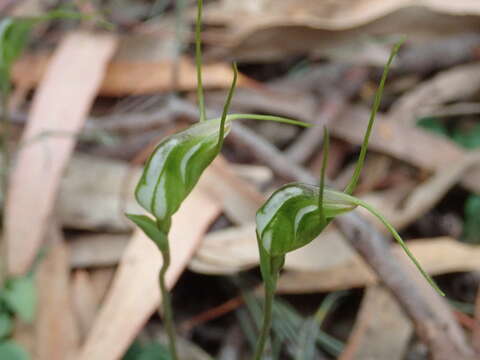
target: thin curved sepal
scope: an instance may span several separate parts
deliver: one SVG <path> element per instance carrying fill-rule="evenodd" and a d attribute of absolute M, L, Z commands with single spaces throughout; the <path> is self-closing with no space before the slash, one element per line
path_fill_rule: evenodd
<path fill-rule="evenodd" d="M 373 207 L 367 203 L 353 196 L 344 194 L 346 201 L 350 201 L 355 204 L 365 209 L 377 218 L 387 229 L 391 234 L 396 241 L 413 263 L 418 270 L 426 280 L 441 296 L 445 296 L 445 293 L 442 291 L 431 277 L 423 268 L 408 247 L 401 237 L 390 222 Z"/>
<path fill-rule="evenodd" d="M 314 240 L 328 224 L 329 220 L 340 214 L 353 210 L 357 205 L 342 199 L 337 191 L 324 187 L 323 189 L 322 210 L 325 221 L 319 222 L 319 201 L 320 187 L 301 183 L 291 183 L 282 187 L 273 193 L 261 208 L 257 211 L 256 218 L 257 232 L 260 244 L 270 256 L 284 255 L 292 251 L 304 246 Z"/>
<path fill-rule="evenodd" d="M 355 169 L 352 178 L 349 183 L 345 188 L 344 192 L 351 195 L 354 191 L 357 185 L 365 160 L 369 141 L 375 120 L 381 101 L 387 76 L 389 72 L 391 64 L 393 61 L 405 39 L 403 38 L 395 44 L 391 52 L 388 60 L 384 68 L 382 76 L 380 81 L 379 86 L 376 92 L 374 102 L 368 124 Z"/>

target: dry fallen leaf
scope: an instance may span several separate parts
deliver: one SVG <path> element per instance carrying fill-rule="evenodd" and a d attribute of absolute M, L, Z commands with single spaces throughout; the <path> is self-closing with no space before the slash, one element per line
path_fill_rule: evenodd
<path fill-rule="evenodd" d="M 68 253 L 60 229 L 52 227 L 49 236 L 51 245 L 47 250 L 47 255 L 40 264 L 37 272 L 38 308 L 35 323 L 35 360 L 61 360 L 70 359 L 79 346 L 79 335 L 73 312 L 69 280 Z"/>
<path fill-rule="evenodd" d="M 480 7 L 475 0 L 464 0 L 453 3 L 442 0 L 425 0 L 421 1 L 411 0 L 349 0 L 335 1 L 287 0 L 280 2 L 271 0 L 249 1 L 222 0 L 220 4 L 216 3 L 206 7 L 205 16 L 206 22 L 213 25 L 222 25 L 221 30 L 211 30 L 207 35 L 216 40 L 215 46 L 223 46 L 229 55 L 249 60 L 265 60 L 278 59 L 288 55 L 309 53 L 328 54 L 333 48 L 344 47 L 355 47 L 369 36 L 406 34 L 410 41 L 424 41 L 444 35 L 446 26 L 449 34 L 475 29 L 480 13 Z"/>
<path fill-rule="evenodd" d="M 223 210 L 230 220 L 238 224 L 243 224 L 251 222 L 254 217 L 257 210 L 262 204 L 264 197 L 254 186 L 238 176 L 230 165 L 223 157 L 218 156 L 209 168 L 209 171 L 205 172 L 202 178 L 201 186 L 218 202 L 222 204 Z"/>
<path fill-rule="evenodd" d="M 361 307 L 348 341 L 347 345 L 338 360 L 370 360 L 379 359 L 400 360 L 404 359 L 405 353 L 411 337 L 413 333 L 413 327 L 410 321 L 390 293 L 381 286 L 377 285 L 368 288 L 363 298 Z"/>
<path fill-rule="evenodd" d="M 258 265 L 258 246 L 255 235 L 255 224 L 251 223 L 240 226 L 219 230 L 206 235 L 200 247 L 188 267 L 193 271 L 209 274 L 232 274 Z M 285 269 L 300 271 L 310 271 L 326 269 L 341 264 L 353 256 L 353 252 L 345 243 L 341 235 L 333 225 L 325 230 L 319 238 L 306 246 L 287 255 Z"/>
<path fill-rule="evenodd" d="M 196 70 L 193 60 L 185 55 L 177 60 L 165 49 L 161 38 L 145 36 L 125 36 L 120 39 L 119 50 L 108 65 L 98 93 L 104 96 L 118 96 L 137 95 L 167 92 L 175 89 L 182 90 L 195 90 L 197 85 Z M 12 72 L 12 80 L 16 85 L 29 89 L 36 87 L 44 75 L 51 57 L 48 53 L 24 55 L 14 66 Z M 208 89 L 215 88 L 229 88 L 233 77 L 231 66 L 225 63 L 206 63 L 202 69 L 204 87 Z M 241 74 L 238 80 L 238 86 L 244 86 L 253 82 Z M 178 81 L 175 85 L 173 74 L 178 70 Z"/>
<path fill-rule="evenodd" d="M 81 130 L 104 73 L 105 66 L 116 46 L 116 38 L 112 35 L 102 35 L 77 32 L 66 36 L 56 51 L 34 98 L 27 126 L 23 136 L 23 146 L 19 151 L 16 164 L 11 173 L 9 190 L 5 212 L 5 228 L 8 245 L 8 266 L 10 274 L 22 274 L 28 270 L 33 261 L 45 235 L 49 217 L 53 210 L 61 177 L 75 145 L 75 135 Z M 61 132 L 63 136 L 44 137 L 45 132 Z"/>
<path fill-rule="evenodd" d="M 415 87 L 410 91 L 401 96 L 392 106 L 388 114 L 390 120 L 406 125 L 414 126 L 418 118 L 430 115 L 440 105 L 462 99 L 469 98 L 477 93 L 480 88 L 480 64 L 475 63 L 455 67 L 451 69 L 441 72 Z"/>
<path fill-rule="evenodd" d="M 100 268 L 95 268 L 90 271 L 91 277 L 92 285 L 95 291 L 96 296 L 99 302 L 102 303 L 105 297 L 109 290 L 115 274 L 115 268 L 111 267 L 104 267 Z"/>
<path fill-rule="evenodd" d="M 85 270 L 79 270 L 74 272 L 72 279 L 71 294 L 73 305 L 73 309 L 79 329 L 79 335 L 82 340 L 85 338 L 94 322 L 99 306 L 99 302 L 90 274 Z"/>
<path fill-rule="evenodd" d="M 352 255 L 341 263 L 319 271 L 301 272 L 288 271 L 283 273 L 279 280 L 278 291 L 282 293 L 304 293 L 325 292 L 375 284 L 377 280 L 375 275 L 360 257 L 352 251 Z M 478 259 L 480 255 L 480 247 L 461 243 L 449 237 L 442 237 L 431 239 L 421 239 L 408 242 L 409 248 L 428 273 L 433 275 L 466 271 L 474 271 L 480 269 Z M 398 246 L 394 245 L 395 254 L 401 259 L 407 260 L 404 253 Z M 420 277 L 418 273 L 412 271 L 414 277 Z"/>
<path fill-rule="evenodd" d="M 70 266 L 73 268 L 88 268 L 109 266 L 117 264 L 129 242 L 129 236 L 121 234 L 97 234 L 95 235 L 88 235 L 76 236 L 69 242 L 70 254 Z"/>

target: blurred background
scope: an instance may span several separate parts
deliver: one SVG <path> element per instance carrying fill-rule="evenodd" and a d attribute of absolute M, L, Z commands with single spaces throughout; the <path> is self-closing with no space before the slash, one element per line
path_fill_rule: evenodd
<path fill-rule="evenodd" d="M 289 255 L 278 285 L 270 359 L 412 360 L 429 359 L 474 359 L 480 357 L 480 272 L 480 2 L 473 0 L 450 1 L 442 0 L 205 0 L 202 38 L 204 59 L 203 74 L 208 118 L 220 115 L 232 77 L 231 63 L 236 60 L 241 74 L 230 112 L 285 116 L 314 124 L 308 129 L 266 122 L 236 121 L 221 153 L 174 219 L 171 240 L 173 262 L 167 279 L 172 290 L 181 359 L 243 360 L 250 357 L 261 318 L 262 297 L 254 223 L 255 211 L 275 188 L 289 181 L 317 182 L 321 162 L 322 125 L 328 126 L 332 137 L 327 174 L 333 186 L 343 188 L 352 175 L 381 73 L 393 45 L 403 36 L 407 36 L 389 75 L 357 195 L 377 207 L 397 228 L 417 258 L 447 294 L 444 300 L 432 295 L 392 241 L 385 247 L 356 252 L 354 238 L 345 238 L 333 223 L 314 243 Z M 167 359 L 162 321 L 156 310 L 160 300 L 157 283 L 160 256 L 152 243 L 129 223 L 123 213 L 141 211 L 132 194 L 145 160 L 161 139 L 189 126 L 198 119 L 194 46 L 195 0 L 0 0 L 0 81 L 2 86 L 1 159 L 2 265 L 0 303 L 0 360 L 134 360 Z M 27 46 L 9 67 L 6 41 L 17 41 L 8 23 L 37 17 L 59 8 L 84 15 L 42 19 L 29 25 L 31 32 L 21 34 Z M 372 232 L 387 234 L 382 224 L 359 210 L 362 216 L 373 224 Z M 405 270 L 405 274 L 393 273 L 381 264 L 393 264 Z"/>

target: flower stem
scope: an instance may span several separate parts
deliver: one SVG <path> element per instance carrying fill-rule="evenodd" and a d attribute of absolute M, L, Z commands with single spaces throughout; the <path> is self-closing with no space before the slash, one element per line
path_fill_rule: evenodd
<path fill-rule="evenodd" d="M 170 354 L 173 360 L 178 360 L 176 345 L 176 337 L 174 324 L 173 319 L 173 313 L 170 294 L 167 288 L 165 275 L 170 265 L 170 252 L 168 244 L 167 248 L 162 250 L 163 263 L 159 275 L 159 280 L 160 288 L 162 299 L 163 306 L 162 307 L 164 320 L 165 328 L 168 338 L 169 344 L 168 343 Z"/>
<path fill-rule="evenodd" d="M 272 308 L 275 289 L 270 286 L 265 286 L 265 297 L 262 326 L 259 338 L 256 345 L 255 352 L 253 359 L 256 360 L 261 360 L 262 355 L 267 341 L 269 337 L 270 333 L 272 318 Z"/>

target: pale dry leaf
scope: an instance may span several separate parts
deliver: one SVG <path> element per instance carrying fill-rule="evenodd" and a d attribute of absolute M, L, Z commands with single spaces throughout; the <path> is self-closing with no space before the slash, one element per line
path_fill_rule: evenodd
<path fill-rule="evenodd" d="M 95 268 L 90 270 L 92 285 L 95 291 L 96 296 L 100 303 L 102 303 L 105 297 L 109 290 L 115 274 L 115 268 L 111 267 L 103 267 L 101 268 Z"/>
<path fill-rule="evenodd" d="M 282 1 L 264 0 L 252 6 L 249 1 L 239 1 L 223 0 L 220 4 L 216 3 L 206 7 L 205 21 L 210 24 L 226 26 L 227 30 L 211 30 L 207 35 L 216 40 L 216 46 L 223 46 L 230 55 L 250 60 L 268 60 L 281 58 L 287 55 L 307 52 L 326 55 L 334 48 L 351 47 L 362 41 L 369 42 L 368 36 L 393 36 L 399 34 L 406 34 L 410 41 L 424 41 L 444 35 L 447 27 L 449 34 L 475 29 L 480 13 L 480 7 L 475 0 L 467 0 L 450 4 L 444 0 L 419 1 L 413 0 L 343 0 L 339 1 L 289 0 Z M 242 17 L 243 21 L 237 21 L 238 17 Z"/>
<path fill-rule="evenodd" d="M 68 250 L 59 229 L 52 225 L 49 234 L 49 240 L 51 244 L 47 249 L 47 254 L 39 266 L 36 275 L 38 294 L 38 304 L 35 322 L 35 360 L 61 360 L 70 359 L 78 349 L 79 343 L 79 335 L 73 312 L 73 306 L 70 296 Z"/>
<path fill-rule="evenodd" d="M 118 96 L 139 95 L 166 92 L 174 90 L 195 90 L 197 85 L 196 70 L 193 60 L 189 57 L 183 56 L 176 59 L 171 55 L 171 49 L 165 46 L 161 39 L 144 35 L 140 36 L 123 36 L 119 42 L 119 50 L 108 65 L 99 90 L 100 95 L 107 96 Z M 24 56 L 15 63 L 12 70 L 12 80 L 16 85 L 29 89 L 36 87 L 44 75 L 51 58 L 49 53 L 37 53 Z M 204 87 L 208 89 L 215 88 L 226 88 L 230 87 L 234 72 L 229 64 L 217 62 L 205 64 L 202 69 Z M 240 73 L 238 81 L 238 86 L 246 86 L 253 82 Z M 178 70 L 178 83 L 174 82 L 174 74 Z"/>
<path fill-rule="evenodd" d="M 10 185 L 5 212 L 5 228 L 8 245 L 8 267 L 11 274 L 22 274 L 28 270 L 33 261 L 45 235 L 48 219 L 52 212 L 61 178 L 75 144 L 75 134 L 81 130 L 104 73 L 104 69 L 116 46 L 116 38 L 112 35 L 104 35 L 76 32 L 68 35 L 64 38 L 55 53 L 38 90 L 35 95 L 27 126 L 22 138 L 23 145 L 18 154 L 16 165 L 13 169 L 10 178 Z M 49 131 L 73 134 L 68 136 L 40 138 L 44 133 Z"/>
<path fill-rule="evenodd" d="M 112 360 L 120 358 L 148 319 L 156 309 L 160 301 L 160 294 L 158 288 L 158 273 L 161 263 L 161 256 L 152 241 L 147 238 L 142 232 L 136 231 L 121 261 L 112 286 L 89 335 L 79 355 L 77 360 Z M 172 262 L 167 275 L 167 286 L 171 288 L 185 268 L 189 260 L 199 245 L 203 235 L 211 223 L 220 213 L 222 207 L 198 188 L 192 192 L 173 219 L 172 228 L 170 234 Z"/>
<path fill-rule="evenodd" d="M 70 255 L 70 266 L 73 268 L 89 268 L 111 266 L 117 264 L 129 242 L 129 236 L 122 234 L 108 234 L 83 235 L 75 237 L 69 241 Z"/>
<path fill-rule="evenodd" d="M 402 124 L 414 126 L 420 117 L 432 114 L 439 105 L 471 97 L 477 93 L 480 88 L 480 64 L 476 63 L 459 66 L 440 72 L 432 78 L 425 81 L 400 97 L 391 107 L 388 116 L 390 121 L 398 122 Z"/>
<path fill-rule="evenodd" d="M 235 223 L 240 224 L 250 223 L 255 216 L 257 210 L 263 203 L 264 197 L 252 184 L 241 178 L 237 175 L 229 164 L 223 157 L 219 156 L 214 161 L 209 168 L 209 171 L 205 172 L 200 183 L 204 190 L 220 203 L 221 203 L 226 216 Z"/>
<path fill-rule="evenodd" d="M 319 271 L 301 272 L 288 271 L 283 273 L 279 280 L 278 291 L 282 293 L 303 293 L 326 292 L 376 284 L 377 280 L 376 276 L 359 256 L 352 251 L 352 256 L 340 264 Z M 408 242 L 409 248 L 428 273 L 434 275 L 466 271 L 477 271 L 480 267 L 478 260 L 480 253 L 480 248 L 473 245 L 468 245 L 448 237 L 429 239 L 420 239 Z M 394 245 L 394 254 L 409 264 L 403 251 L 399 246 Z M 412 272 L 415 277 L 420 276 L 417 272 Z"/>
<path fill-rule="evenodd" d="M 83 341 L 90 329 L 94 321 L 100 304 L 90 275 L 86 270 L 78 270 L 73 273 L 71 289 L 71 295 L 74 313 L 76 318 L 79 330 L 80 338 Z"/>
<path fill-rule="evenodd" d="M 480 165 L 480 152 L 476 151 L 465 154 L 463 158 L 456 162 L 436 171 L 428 180 L 414 188 L 411 188 L 407 197 L 399 196 L 394 200 L 389 196 L 385 196 L 385 193 L 370 193 L 362 197 L 363 200 L 372 205 L 378 210 L 393 224 L 396 229 L 402 229 L 423 216 L 438 203 L 451 188 L 461 180 L 463 176 L 471 167 Z M 370 213 L 363 209 L 359 209 L 365 217 L 376 223 L 382 228 L 384 228 L 377 219 Z M 401 188 L 392 189 L 393 192 L 406 193 Z"/>
<path fill-rule="evenodd" d="M 246 269 L 256 266 L 258 263 L 258 247 L 255 237 L 255 223 L 250 223 L 235 227 L 231 227 L 206 234 L 201 245 L 189 263 L 189 269 L 196 272 L 210 274 L 233 274 Z"/>
<path fill-rule="evenodd" d="M 70 162 L 62 182 L 58 202 L 58 215 L 63 225 L 74 229 L 91 230 L 98 230 L 127 231 L 133 228 L 125 216 L 123 212 L 138 213 L 142 211 L 141 207 L 137 204 L 134 198 L 134 189 L 141 174 L 141 168 L 131 168 L 124 162 L 77 154 Z M 131 179 L 128 184 L 124 184 L 126 179 Z M 95 176 L 85 176 L 85 174 L 95 174 Z M 123 204 L 125 208 L 121 209 Z"/>
<path fill-rule="evenodd" d="M 124 162 L 77 154 L 72 158 L 62 181 L 58 203 L 58 215 L 63 225 L 70 228 L 86 230 L 109 230 L 117 232 L 130 230 L 133 226 L 125 219 L 124 212 L 137 213 L 143 211 L 136 203 L 133 195 L 135 187 L 142 171 L 138 168 L 131 168 Z M 223 158 L 218 159 L 212 164 L 211 171 L 204 173 L 201 185 L 214 197 L 222 202 L 227 216 L 236 223 L 250 222 L 263 199 L 252 182 L 247 181 L 245 177 L 255 178 L 262 182 L 272 177 L 272 172 L 264 167 L 254 167 L 255 174 L 251 173 L 253 168 L 237 167 L 227 164 Z M 74 259 L 75 266 L 83 266 L 79 263 L 84 260 Z M 96 177 L 85 177 L 84 173 L 95 173 Z M 75 249 L 72 256 L 79 256 L 79 249 Z M 101 253 L 94 255 L 97 263 Z M 86 245 L 77 244 L 87 250 Z M 127 178 L 132 180 L 125 184 Z M 125 210 L 121 211 L 123 203 Z M 100 241 L 95 244 L 101 246 Z"/>
<path fill-rule="evenodd" d="M 411 322 L 407 317 L 394 298 L 387 290 L 377 284 L 366 289 L 358 315 L 346 346 L 338 360 L 374 360 L 379 359 L 400 360 L 404 359 L 405 353 L 414 330 Z"/>
<path fill-rule="evenodd" d="M 273 172 L 269 167 L 261 165 L 242 164 L 232 165 L 233 171 L 242 179 L 250 183 L 256 187 L 256 188 L 260 188 L 269 182 L 273 180 Z"/>
<path fill-rule="evenodd" d="M 273 0 L 247 1 L 223 0 L 220 5 L 216 4 L 207 7 L 205 16 L 206 22 L 219 23 L 230 23 L 234 16 L 246 16 L 245 21 L 241 23 L 236 22 L 232 25 L 239 28 L 251 28 L 263 26 L 271 26 L 279 24 L 294 25 L 306 25 L 316 28 L 334 30 L 342 30 L 359 27 L 400 9 L 410 7 L 424 7 L 435 11 L 458 15 L 480 15 L 480 5 L 474 0 L 464 0 L 453 3 L 443 0 L 425 0 L 421 1 L 413 0 L 348 0 L 319 2 L 310 0 L 285 0 L 281 2 Z"/>
<path fill-rule="evenodd" d="M 255 224 L 251 223 L 212 232 L 206 235 L 200 247 L 188 266 L 192 271 L 210 274 L 233 274 L 257 266 L 259 261 L 258 246 L 255 235 Z M 341 264 L 352 257 L 354 253 L 346 244 L 338 231 L 331 225 L 324 231 L 320 237 L 306 246 L 287 255 L 284 269 L 298 271 L 312 271 L 326 269 Z"/>

